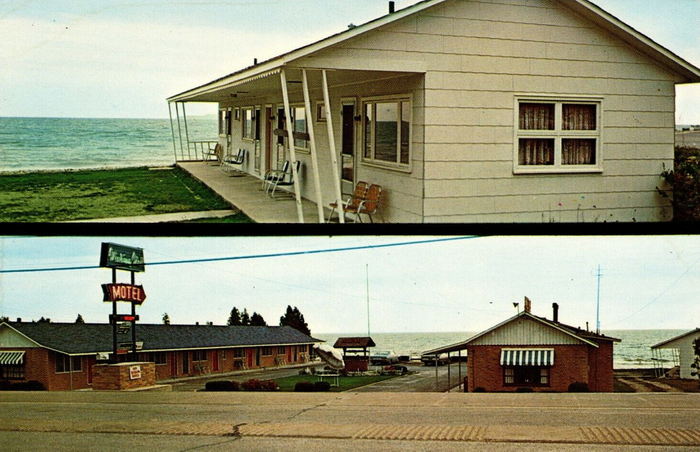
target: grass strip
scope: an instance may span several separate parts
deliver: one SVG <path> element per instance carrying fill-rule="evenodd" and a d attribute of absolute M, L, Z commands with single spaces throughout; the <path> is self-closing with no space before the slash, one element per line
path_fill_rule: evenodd
<path fill-rule="evenodd" d="M 396 377 L 392 375 L 378 375 L 376 376 L 343 376 L 339 377 L 339 387 L 331 386 L 330 392 L 340 392 L 345 391 Z M 320 381 L 315 375 L 299 375 L 275 379 L 276 383 L 279 385 L 280 391 L 294 391 L 296 383 L 305 381 L 310 382 Z M 326 377 L 322 380 L 334 384 L 336 379 L 330 377 Z"/>
<path fill-rule="evenodd" d="M 158 170 L 144 168 L 135 168 L 56 172 L 44 172 L 0 175 L 0 222 L 52 222 L 184 212 L 227 209 L 231 206 L 206 186 L 177 167 Z"/>

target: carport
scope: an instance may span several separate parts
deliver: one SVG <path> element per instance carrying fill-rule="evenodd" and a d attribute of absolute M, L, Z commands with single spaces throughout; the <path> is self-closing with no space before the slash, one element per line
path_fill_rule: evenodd
<path fill-rule="evenodd" d="M 457 352 L 458 362 L 458 370 L 460 385 L 460 387 L 463 387 L 464 383 L 462 376 L 462 369 L 460 364 L 462 355 L 462 351 L 467 349 L 467 345 L 468 341 L 463 341 L 458 343 L 453 344 L 433 349 L 423 352 L 423 355 L 434 355 L 435 359 L 435 371 L 436 387 L 438 383 L 438 359 L 439 355 L 446 353 L 448 356 L 447 380 L 449 384 L 451 380 L 451 369 L 452 363 L 451 354 Z M 465 358 L 467 355 L 465 352 Z"/>

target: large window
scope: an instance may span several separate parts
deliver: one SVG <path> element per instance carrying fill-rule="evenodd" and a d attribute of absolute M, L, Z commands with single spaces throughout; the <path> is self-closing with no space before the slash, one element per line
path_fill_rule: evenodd
<path fill-rule="evenodd" d="M 262 355 L 265 356 L 269 356 L 273 354 L 272 347 L 262 347 Z"/>
<path fill-rule="evenodd" d="M 597 171 L 601 169 L 600 119 L 601 101 L 573 100 L 559 100 L 517 99 L 516 161 L 515 172 L 564 172 Z"/>
<path fill-rule="evenodd" d="M 24 379 L 25 373 L 24 363 L 20 364 L 14 364 L 12 365 L 8 364 L 0 365 L 0 379 Z"/>
<path fill-rule="evenodd" d="M 504 385 L 537 386 L 549 386 L 549 367 L 525 366 L 514 366 L 512 367 L 504 367 Z"/>
<path fill-rule="evenodd" d="M 304 106 L 295 106 L 291 108 L 291 113 L 294 133 L 305 134 L 308 132 L 307 125 L 305 110 Z M 297 138 L 295 135 L 294 143 L 296 148 L 307 149 L 308 147 L 308 141 L 301 138 Z"/>
<path fill-rule="evenodd" d="M 407 168 L 410 163 L 411 103 L 408 98 L 397 98 L 395 99 L 367 100 L 363 101 L 363 160 L 367 162 Z"/>
<path fill-rule="evenodd" d="M 152 352 L 150 358 L 151 361 L 158 365 L 167 364 L 167 357 L 166 352 Z"/>
<path fill-rule="evenodd" d="M 206 361 L 207 359 L 205 350 L 194 350 L 192 353 L 192 361 Z"/>
<path fill-rule="evenodd" d="M 254 140 L 254 111 L 252 107 L 242 109 L 242 122 L 242 139 Z"/>
<path fill-rule="evenodd" d="M 80 357 L 72 357 L 72 368 L 71 367 L 71 358 L 69 355 L 61 354 L 56 354 L 56 363 L 55 367 L 56 373 L 70 372 L 71 368 L 74 372 L 82 370 L 81 365 L 82 361 Z"/>
<path fill-rule="evenodd" d="M 241 348 L 235 348 L 233 352 L 234 354 L 234 358 L 241 358 L 245 357 L 245 349 Z"/>

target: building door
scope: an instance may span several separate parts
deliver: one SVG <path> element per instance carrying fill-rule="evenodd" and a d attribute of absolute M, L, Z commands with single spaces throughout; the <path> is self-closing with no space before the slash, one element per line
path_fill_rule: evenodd
<path fill-rule="evenodd" d="M 355 178 L 355 158 L 354 154 L 355 148 L 355 104 L 353 100 L 352 102 L 344 102 L 342 108 L 342 136 L 341 159 L 341 189 L 343 194 L 352 194 L 354 190 Z"/>
<path fill-rule="evenodd" d="M 287 355 L 286 359 L 288 363 L 291 363 L 292 361 L 292 346 L 288 346 L 286 349 L 286 353 Z"/>
<path fill-rule="evenodd" d="M 92 384 L 93 372 L 94 358 L 88 358 L 87 361 L 87 382 L 88 384 Z"/>
<path fill-rule="evenodd" d="M 255 351 L 255 356 L 256 366 L 260 368 L 261 352 L 260 348 L 256 348 Z"/>
<path fill-rule="evenodd" d="M 212 371 L 217 372 L 219 371 L 219 354 L 217 350 L 213 350 L 212 352 L 211 350 Z"/>
<path fill-rule="evenodd" d="M 246 351 L 247 355 L 247 364 L 248 368 L 252 368 L 253 366 L 253 356 L 254 352 L 251 348 Z"/>
<path fill-rule="evenodd" d="M 186 352 L 182 352 L 182 372 L 185 376 L 186 375 L 190 373 L 189 366 L 189 352 L 185 351 Z"/>
<path fill-rule="evenodd" d="M 266 107 L 265 110 L 265 144 L 264 167 L 264 171 L 270 170 L 272 167 L 272 152 L 274 144 L 272 138 L 273 136 L 272 131 L 274 130 L 275 126 L 274 122 L 272 118 L 272 107 Z"/>
<path fill-rule="evenodd" d="M 170 373 L 173 378 L 177 375 L 177 358 L 176 360 L 177 355 L 176 352 L 171 352 L 169 353 L 170 357 Z"/>

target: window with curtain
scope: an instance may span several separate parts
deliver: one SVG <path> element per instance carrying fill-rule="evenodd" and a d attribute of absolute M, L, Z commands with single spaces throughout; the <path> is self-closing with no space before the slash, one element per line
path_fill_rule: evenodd
<path fill-rule="evenodd" d="M 408 167 L 410 162 L 411 115 L 412 109 L 410 100 L 406 98 L 399 98 L 395 99 L 367 100 L 363 101 L 363 161 L 380 164 L 391 164 L 397 167 Z"/>
<path fill-rule="evenodd" d="M 255 139 L 254 133 L 255 129 L 254 122 L 255 117 L 253 107 L 249 108 L 244 108 L 242 111 L 242 138 L 245 139 L 251 140 Z"/>
<path fill-rule="evenodd" d="M 599 118 L 601 105 L 599 101 L 549 101 L 519 100 L 517 111 L 517 120 L 518 126 L 516 143 L 517 159 L 516 169 L 522 172 L 596 170 L 600 170 L 600 129 Z"/>
<path fill-rule="evenodd" d="M 503 373 L 504 385 L 533 386 L 549 386 L 550 367 L 528 366 L 513 366 L 511 367 L 503 367 Z"/>

